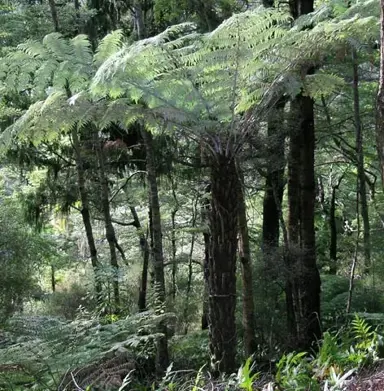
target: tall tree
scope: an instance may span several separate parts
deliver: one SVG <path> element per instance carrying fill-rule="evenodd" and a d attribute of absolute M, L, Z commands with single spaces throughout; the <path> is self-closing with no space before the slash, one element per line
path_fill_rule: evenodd
<path fill-rule="evenodd" d="M 164 271 L 164 260 L 162 238 L 162 232 L 160 208 L 157 181 L 157 175 L 152 134 L 143 127 L 142 131 L 142 135 L 144 142 L 146 151 L 147 173 L 149 204 L 151 212 L 152 220 L 151 234 L 153 235 L 152 250 L 153 268 L 154 272 L 156 296 L 157 300 L 157 309 L 159 313 L 164 310 L 166 294 Z M 163 335 L 158 338 L 157 345 L 157 358 L 156 363 L 158 372 L 163 373 L 167 367 L 169 362 L 168 352 L 167 329 L 166 325 L 161 323 L 159 326 L 159 332 Z"/>
<path fill-rule="evenodd" d="M 321 336 L 320 319 L 320 277 L 316 262 L 315 233 L 314 220 L 316 189 L 314 167 L 315 138 L 314 109 L 314 100 L 301 91 L 291 103 L 290 141 L 288 163 L 288 193 L 289 215 L 288 227 L 289 241 L 289 253 L 286 262 L 286 271 L 287 275 L 286 290 L 288 325 L 290 336 L 290 344 L 296 349 L 307 349 Z M 314 11 L 314 0 L 296 0 L 290 2 L 291 15 L 296 18 Z M 303 76 L 314 74 L 314 67 L 309 65 L 302 72 Z"/>
<path fill-rule="evenodd" d="M 100 277 L 100 265 L 97 254 L 97 250 L 94 237 L 90 212 L 89 200 L 85 177 L 84 160 L 82 154 L 81 144 L 79 140 L 77 127 L 73 127 L 71 134 L 72 142 L 75 156 L 77 175 L 78 186 L 81 203 L 81 213 L 88 244 L 92 266 L 95 273 L 95 288 L 98 302 L 101 303 L 102 299 L 102 287 Z"/>
<path fill-rule="evenodd" d="M 112 270 L 112 281 L 114 300 L 114 313 L 118 313 L 120 309 L 119 273 L 119 267 L 117 257 L 117 251 L 116 247 L 117 241 L 115 231 L 112 220 L 109 196 L 109 190 L 107 174 L 105 164 L 105 157 L 100 138 L 98 129 L 94 127 L 91 130 L 95 146 L 97 159 L 96 162 L 100 186 L 100 198 L 105 227 L 105 234 L 108 244 L 110 252 L 110 263 Z"/>
<path fill-rule="evenodd" d="M 217 373 L 223 372 L 232 373 L 236 367 L 236 330 L 235 319 L 236 297 L 236 274 L 239 190 L 240 183 L 234 155 L 227 155 L 228 151 L 220 150 L 213 155 L 209 157 L 211 192 L 210 227 L 210 255 L 208 261 L 209 316 L 210 345 L 212 357 L 211 361 L 213 371 Z M 230 140 L 221 141 L 215 140 L 218 144 L 230 144 Z"/>

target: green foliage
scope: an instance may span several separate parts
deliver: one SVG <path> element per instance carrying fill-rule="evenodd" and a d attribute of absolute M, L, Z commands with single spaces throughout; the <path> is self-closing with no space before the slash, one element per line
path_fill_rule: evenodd
<path fill-rule="evenodd" d="M 253 385 L 256 380 L 260 375 L 260 373 L 254 373 L 255 365 L 254 365 L 252 357 L 250 357 L 246 360 L 245 364 L 240 367 L 238 373 L 237 378 L 238 376 L 238 387 L 243 390 L 248 391 L 252 391 L 253 389 Z"/>
<path fill-rule="evenodd" d="M 209 359 L 208 334 L 207 331 L 202 331 L 198 332 L 193 332 L 184 336 L 181 335 L 173 337 L 169 344 L 171 359 L 174 364 L 175 369 L 189 368 L 197 370 L 208 363 Z"/>
<path fill-rule="evenodd" d="M 39 269 L 47 262 L 55 257 L 55 251 L 53 247 L 53 242 L 49 237 L 45 237 L 34 232 L 24 221 L 20 208 L 10 199 L 2 195 L 0 210 L 1 241 L 0 246 L 0 263 L 2 272 L 0 276 L 0 323 L 8 317 L 23 307 L 24 300 L 30 297 L 37 288 L 37 279 Z"/>
<path fill-rule="evenodd" d="M 94 303 L 90 299 L 85 286 L 78 283 L 73 283 L 68 289 L 64 288 L 63 290 L 54 292 L 47 297 L 44 304 L 45 311 L 49 314 L 53 316 L 57 316 L 62 317 L 66 319 L 75 319 L 78 314 L 79 308 L 90 311 L 94 307 Z"/>
<path fill-rule="evenodd" d="M 124 364 L 127 368 L 136 369 L 137 373 L 144 374 L 153 370 L 150 364 L 154 360 L 157 323 L 163 321 L 172 315 L 166 314 L 158 316 L 148 312 L 132 316 L 127 319 L 121 319 L 109 324 L 101 324 L 95 319 L 81 317 L 69 323 L 60 321 L 56 318 L 46 317 L 17 317 L 10 320 L 7 326 L 7 330 L 11 331 L 13 340 L 11 344 L 0 350 L 0 361 L 5 365 L 15 365 L 28 371 L 34 378 L 37 390 L 54 390 L 60 382 L 72 382 L 71 377 L 65 376 L 71 371 L 77 371 L 78 381 L 84 388 L 94 381 L 105 382 L 110 381 L 118 367 Z M 100 369 L 105 368 L 105 378 L 100 377 Z M 123 379 L 129 371 L 124 372 Z"/>

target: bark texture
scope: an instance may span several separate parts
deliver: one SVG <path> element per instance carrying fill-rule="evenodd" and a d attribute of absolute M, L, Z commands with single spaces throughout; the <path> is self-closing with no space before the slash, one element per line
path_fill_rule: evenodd
<path fill-rule="evenodd" d="M 212 158 L 211 169 L 211 187 L 210 236 L 210 255 L 208 261 L 209 311 L 210 346 L 212 357 L 211 361 L 213 373 L 217 374 L 221 372 L 232 373 L 236 368 L 236 333 L 235 318 L 236 296 L 236 272 L 238 217 L 238 187 L 239 183 L 236 166 L 234 159 L 224 153 L 218 153 Z"/>
<path fill-rule="evenodd" d="M 287 262 L 287 282 L 286 291 L 289 333 L 291 347 L 295 349 L 307 350 L 321 336 L 320 317 L 320 277 L 316 262 L 314 218 L 316 190 L 314 167 L 315 133 L 314 124 L 314 103 L 311 98 L 300 94 L 294 100 L 291 105 L 292 109 L 292 122 L 290 144 L 288 192 L 289 202 L 289 221 L 288 225 L 289 243 L 289 250 Z"/>

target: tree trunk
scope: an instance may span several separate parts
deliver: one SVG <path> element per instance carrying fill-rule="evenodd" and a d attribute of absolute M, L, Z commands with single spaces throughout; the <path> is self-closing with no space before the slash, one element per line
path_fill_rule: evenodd
<path fill-rule="evenodd" d="M 381 0 L 380 3 L 381 9 L 380 32 L 380 72 L 379 89 L 377 97 L 377 119 L 376 130 L 377 148 L 381 171 L 382 181 L 384 187 L 384 0 Z"/>
<path fill-rule="evenodd" d="M 146 311 L 147 307 L 146 303 L 147 289 L 148 274 L 149 258 L 149 246 L 148 241 L 143 231 L 142 232 L 142 227 L 135 208 L 134 206 L 130 206 L 130 209 L 133 220 L 139 236 L 139 241 L 142 255 L 143 259 L 143 263 L 140 283 L 139 292 L 138 307 L 140 312 Z"/>
<path fill-rule="evenodd" d="M 267 173 L 263 204 L 262 249 L 265 263 L 268 273 L 268 277 L 274 280 L 277 276 L 279 267 L 277 262 L 276 255 L 279 245 L 279 235 L 280 231 L 279 216 L 284 190 L 285 146 L 285 133 L 282 128 L 284 114 L 285 100 L 281 100 L 277 104 L 275 109 L 268 119 L 268 147 L 267 152 L 268 156 L 267 163 Z M 277 194 L 277 204 L 275 194 Z"/>
<path fill-rule="evenodd" d="M 172 191 L 173 199 L 175 204 L 173 209 L 171 213 L 171 219 L 172 229 L 171 236 L 172 258 L 172 297 L 175 302 L 176 296 L 177 286 L 176 282 L 177 272 L 177 261 L 176 256 L 177 252 L 176 241 L 176 215 L 179 209 L 179 206 L 176 193 L 176 186 L 172 177 L 170 178 L 172 185 Z"/>
<path fill-rule="evenodd" d="M 205 283 L 204 287 L 203 310 L 201 322 L 201 327 L 203 331 L 209 328 L 209 302 L 208 304 L 209 289 L 208 285 L 209 281 L 209 264 L 210 242 L 210 237 L 209 233 L 203 233 L 204 239 L 204 279 Z"/>
<path fill-rule="evenodd" d="M 155 283 L 156 295 L 158 302 L 157 310 L 160 312 L 164 310 L 166 293 L 165 288 L 164 265 L 162 238 L 162 233 L 160 209 L 156 173 L 156 167 L 154 157 L 152 134 L 143 128 L 142 134 L 146 150 L 147 171 L 147 175 L 149 202 L 151 213 L 153 242 L 152 253 L 153 264 Z M 159 374 L 165 371 L 169 363 L 167 335 L 167 328 L 165 324 L 159 324 L 159 332 L 164 335 L 157 340 L 157 354 L 156 367 Z"/>
<path fill-rule="evenodd" d="M 211 191 L 212 195 L 210 217 L 210 255 L 208 260 L 209 310 L 209 322 L 211 358 L 212 369 L 215 374 L 222 372 L 231 373 L 236 369 L 236 332 L 235 319 L 236 297 L 236 262 L 238 222 L 238 192 L 239 180 L 234 159 L 223 153 L 218 152 L 212 157 L 211 168 Z"/>
<path fill-rule="evenodd" d="M 238 212 L 239 234 L 240 238 L 239 243 L 239 252 L 241 265 L 243 288 L 242 294 L 243 306 L 244 345 L 246 356 L 249 357 L 255 353 L 257 348 L 257 342 L 255 336 L 255 315 L 253 295 L 253 276 L 251 257 L 251 252 L 249 240 L 244 190 L 240 183 L 238 189 L 239 194 L 238 207 Z M 240 168 L 238 166 L 239 176 L 242 179 Z M 279 219 L 276 223 L 279 224 Z"/>
<path fill-rule="evenodd" d="M 288 174 L 289 222 L 288 226 L 289 240 L 289 252 L 286 260 L 287 274 L 286 290 L 288 323 L 291 347 L 297 350 L 308 350 L 321 335 L 320 316 L 320 277 L 316 262 L 315 233 L 314 223 L 316 191 L 314 167 L 315 136 L 314 119 L 314 100 L 301 92 L 291 103 L 292 116 L 291 121 L 290 149 Z M 314 10 L 313 0 L 298 0 L 290 2 L 290 12 L 295 19 Z M 315 70 L 311 68 L 305 73 L 310 74 Z"/>
<path fill-rule="evenodd" d="M 356 145 L 355 143 L 357 158 L 357 167 L 359 182 L 359 189 L 361 209 L 361 215 L 363 222 L 363 234 L 364 256 L 364 272 L 368 274 L 371 266 L 371 249 L 370 230 L 370 226 L 368 206 L 365 175 L 364 164 L 364 158 L 363 141 L 362 128 L 360 114 L 359 83 L 357 57 L 356 59 L 357 54 L 354 50 L 352 54 L 353 60 L 353 89 L 354 113 L 356 136 Z"/>
<path fill-rule="evenodd" d="M 56 289 L 56 283 L 55 270 L 55 266 L 53 265 L 51 265 L 51 284 L 52 292 L 55 293 Z"/>
<path fill-rule="evenodd" d="M 204 282 L 203 310 L 201 322 L 202 330 L 205 330 L 209 328 L 209 306 L 208 302 L 209 290 L 208 283 L 209 285 L 209 268 L 210 246 L 210 234 L 207 228 L 203 233 L 204 243 L 204 262 L 203 264 Z M 205 187 L 204 194 L 202 198 L 201 217 L 203 225 L 209 225 L 210 204 L 211 186 L 209 185 Z"/>
<path fill-rule="evenodd" d="M 146 38 L 147 34 L 145 24 L 143 11 L 142 7 L 141 0 L 134 0 L 133 5 L 134 20 L 135 28 L 137 32 L 137 36 L 139 40 Z"/>
<path fill-rule="evenodd" d="M 96 152 L 98 164 L 98 173 L 101 189 L 101 204 L 104 217 L 106 239 L 108 243 L 110 252 L 110 263 L 113 273 L 113 280 L 112 284 L 113 288 L 114 308 L 113 313 L 119 313 L 120 311 L 119 273 L 119 267 L 117 257 L 116 245 L 117 241 L 110 211 L 109 192 L 108 180 L 106 175 L 105 166 L 105 158 L 100 139 L 99 140 L 98 129 L 93 129 L 93 134 L 95 142 Z"/>
<path fill-rule="evenodd" d="M 333 186 L 332 190 L 329 221 L 330 231 L 330 245 L 329 249 L 330 263 L 330 271 L 329 271 L 331 275 L 337 275 L 337 235 L 336 212 L 336 195 L 337 187 Z"/>
<path fill-rule="evenodd" d="M 80 192 L 81 208 L 81 213 L 86 234 L 92 264 L 95 274 L 95 288 L 97 301 L 99 305 L 102 303 L 102 287 L 99 274 L 99 263 L 97 255 L 97 251 L 95 243 L 91 221 L 88 197 L 87 190 L 86 191 L 85 173 L 81 151 L 81 147 L 76 128 L 74 127 L 71 134 L 75 155 L 77 175 L 79 194 Z"/>
<path fill-rule="evenodd" d="M 51 13 L 54 30 L 55 32 L 59 32 L 59 23 L 58 19 L 57 8 L 55 2 L 55 0 L 48 0 Z"/>

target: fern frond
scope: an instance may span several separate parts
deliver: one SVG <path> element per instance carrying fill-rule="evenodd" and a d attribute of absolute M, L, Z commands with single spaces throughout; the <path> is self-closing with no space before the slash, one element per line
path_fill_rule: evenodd
<path fill-rule="evenodd" d="M 122 30 L 115 30 L 102 39 L 97 48 L 96 53 L 94 57 L 95 66 L 99 66 L 106 60 L 114 54 L 121 48 L 123 40 L 123 34 Z"/>

